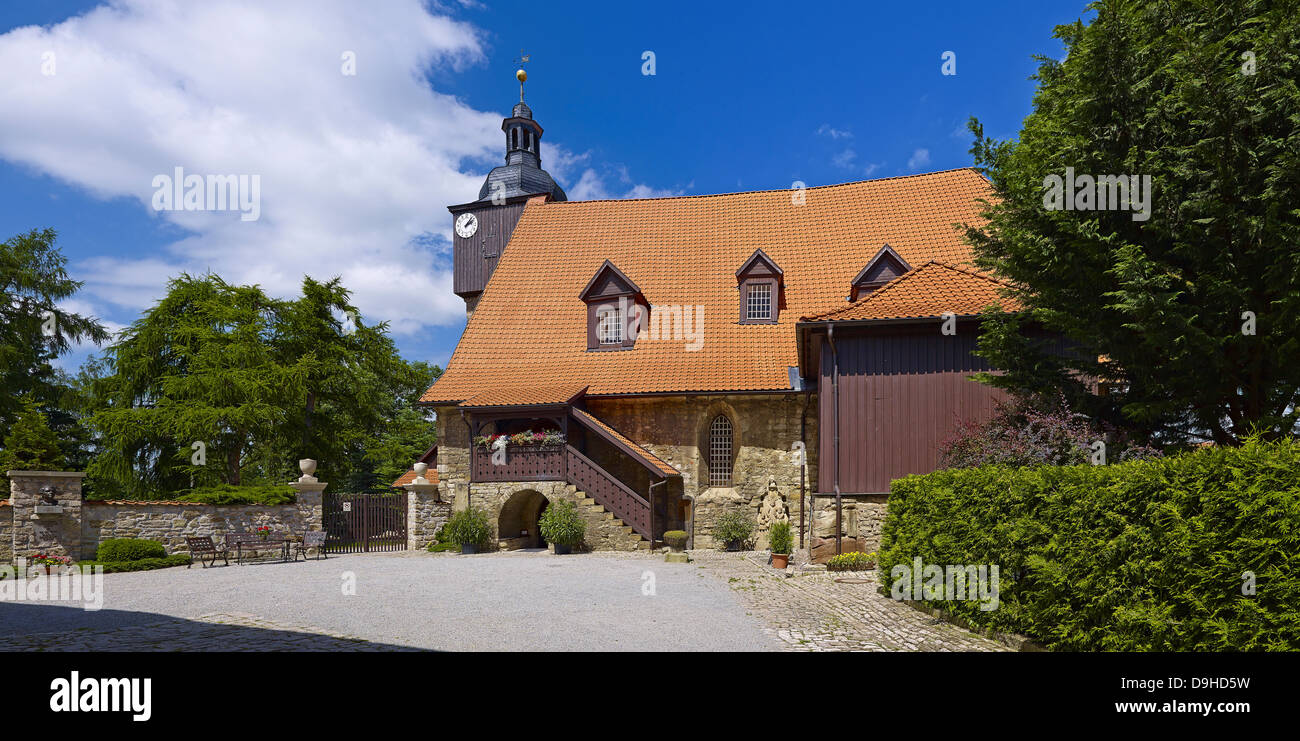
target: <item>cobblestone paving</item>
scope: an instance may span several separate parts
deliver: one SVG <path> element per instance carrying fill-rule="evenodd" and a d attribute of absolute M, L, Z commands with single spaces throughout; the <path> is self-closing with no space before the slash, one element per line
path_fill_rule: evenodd
<path fill-rule="evenodd" d="M 1008 651 L 1007 647 L 899 603 L 877 592 L 874 571 L 861 574 L 800 573 L 788 578 L 765 564 L 763 555 L 707 552 L 692 552 L 692 565 L 702 573 L 727 581 L 751 613 L 761 619 L 767 632 L 791 651 Z M 836 578 L 870 578 L 870 584 L 837 583 Z"/>
<path fill-rule="evenodd" d="M 133 651 L 174 652 L 234 651 L 240 652 L 325 651 L 413 651 L 417 649 L 365 641 L 361 638 L 331 633 L 312 626 L 279 623 L 244 614 L 210 614 L 191 620 L 177 618 L 105 631 L 85 629 L 56 633 L 38 633 L 0 638 L 0 651 L 44 652 L 129 652 Z"/>

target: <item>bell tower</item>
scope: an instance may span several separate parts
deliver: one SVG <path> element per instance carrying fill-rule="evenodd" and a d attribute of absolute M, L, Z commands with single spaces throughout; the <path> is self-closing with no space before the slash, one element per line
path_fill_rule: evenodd
<path fill-rule="evenodd" d="M 521 68 L 515 73 L 520 85 L 520 99 L 502 125 L 506 141 L 505 164 L 494 168 L 486 177 L 475 201 L 448 207 L 454 222 L 453 248 L 454 262 L 453 291 L 465 300 L 468 316 L 472 314 L 521 215 L 528 199 L 540 195 L 554 201 L 566 201 L 567 197 L 563 190 L 541 166 L 540 141 L 544 131 L 533 117 L 532 109 L 524 102 L 524 82 L 528 79 L 525 70 Z"/>

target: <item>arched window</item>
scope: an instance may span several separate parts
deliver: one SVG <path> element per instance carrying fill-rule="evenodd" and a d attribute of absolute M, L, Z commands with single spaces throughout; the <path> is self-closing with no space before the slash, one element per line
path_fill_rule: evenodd
<path fill-rule="evenodd" d="M 519 144 L 518 140 L 519 128 L 511 128 L 511 149 L 518 149 Z"/>
<path fill-rule="evenodd" d="M 709 441 L 709 485 L 715 487 L 728 487 L 732 485 L 733 426 L 729 418 L 724 415 L 719 415 L 713 419 L 710 426 Z"/>

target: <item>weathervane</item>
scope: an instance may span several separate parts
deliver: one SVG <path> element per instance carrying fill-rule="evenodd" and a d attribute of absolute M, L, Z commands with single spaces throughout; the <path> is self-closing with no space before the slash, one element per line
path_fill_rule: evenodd
<path fill-rule="evenodd" d="M 530 61 L 530 55 L 524 53 L 523 49 L 521 49 L 521 56 L 514 61 L 519 67 L 516 72 L 516 77 L 519 81 L 520 85 L 520 101 L 524 102 L 524 83 L 527 79 L 527 75 L 523 65 Z"/>

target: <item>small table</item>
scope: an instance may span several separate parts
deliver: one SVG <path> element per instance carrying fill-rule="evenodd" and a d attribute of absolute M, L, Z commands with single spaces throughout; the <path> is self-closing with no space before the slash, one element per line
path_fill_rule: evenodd
<path fill-rule="evenodd" d="M 289 539 L 282 537 L 272 537 L 266 539 L 256 538 L 258 539 L 241 540 L 236 543 L 237 564 L 243 564 L 243 552 L 247 550 L 254 553 L 260 550 L 280 549 L 282 560 L 287 561 L 289 552 Z"/>

